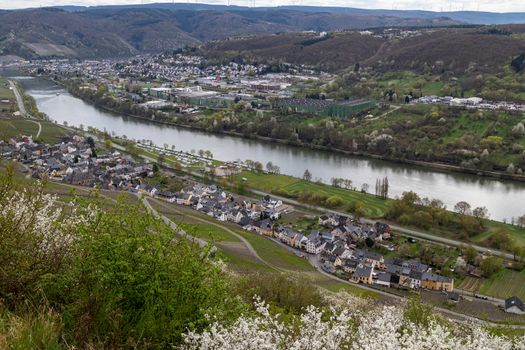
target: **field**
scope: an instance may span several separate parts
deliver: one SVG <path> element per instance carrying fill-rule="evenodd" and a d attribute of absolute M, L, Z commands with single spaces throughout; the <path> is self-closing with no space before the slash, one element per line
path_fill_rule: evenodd
<path fill-rule="evenodd" d="M 517 296 L 523 300 L 525 300 L 525 271 L 519 272 L 504 269 L 499 272 L 488 279 L 485 282 L 480 289 L 480 293 L 481 293 L 499 298 L 508 298 L 513 296 Z"/>
<path fill-rule="evenodd" d="M 376 218 L 382 216 L 386 208 L 388 201 L 375 197 L 374 195 L 361 193 L 361 192 L 342 189 L 322 184 L 315 183 L 284 175 L 272 174 L 266 174 L 246 171 L 238 176 L 243 177 L 247 179 L 247 185 L 254 189 L 272 193 L 285 192 L 293 196 L 297 195 L 301 192 L 308 192 L 324 194 L 330 197 L 335 196 L 340 197 L 343 201 L 345 205 L 354 201 L 362 202 L 367 212 L 369 217 Z"/>
<path fill-rule="evenodd" d="M 27 119 L 17 118 L 10 118 L 8 119 L 0 119 L 0 139 L 4 140 L 8 140 L 13 137 L 24 135 L 31 135 L 35 139 L 37 135 L 39 127 L 38 126 L 39 122 L 42 126 L 42 130 L 38 139 L 47 143 L 53 143 L 58 142 L 63 135 L 67 134 L 68 131 L 53 123 L 48 121 L 32 121 Z"/>
<path fill-rule="evenodd" d="M 458 286 L 457 284 L 457 288 L 474 293 L 478 293 L 483 284 L 485 280 L 484 279 L 467 276 L 463 280 Z"/>
<path fill-rule="evenodd" d="M 5 79 L 0 77 L 0 99 L 14 99 L 14 95 L 12 91 L 9 88 L 9 84 L 7 80 Z"/>

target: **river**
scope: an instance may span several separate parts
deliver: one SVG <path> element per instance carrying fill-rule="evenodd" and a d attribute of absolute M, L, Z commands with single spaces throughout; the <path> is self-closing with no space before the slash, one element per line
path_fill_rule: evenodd
<path fill-rule="evenodd" d="M 66 122 L 70 125 L 78 126 L 82 125 L 93 127 L 133 139 L 148 139 L 161 146 L 166 143 L 184 151 L 204 149 L 212 151 L 214 158 L 224 161 L 249 159 L 259 161 L 265 164 L 270 161 L 279 166 L 283 174 L 301 177 L 307 168 L 312 174 L 314 179 L 320 178 L 323 182 L 330 183 L 330 178 L 337 177 L 350 179 L 359 189 L 364 182 L 370 185 L 370 191 L 374 191 L 376 179 L 388 177 L 390 185 L 389 196 L 394 197 L 411 190 L 425 197 L 441 199 L 451 210 L 458 201 L 466 201 L 473 206 L 487 206 L 492 219 L 500 221 L 525 214 L 525 183 L 505 181 L 462 174 L 448 173 L 420 167 L 303 148 L 274 143 L 213 134 L 155 123 L 113 114 L 99 109 L 71 95 L 63 88 L 49 81 L 27 77 L 16 77 L 26 91 L 35 98 L 38 108 L 52 119 L 60 123 Z"/>

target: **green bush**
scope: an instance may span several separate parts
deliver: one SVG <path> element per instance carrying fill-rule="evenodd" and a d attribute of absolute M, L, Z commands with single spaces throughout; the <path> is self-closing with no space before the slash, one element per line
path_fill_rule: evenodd
<path fill-rule="evenodd" d="M 131 205 L 121 202 L 110 209 L 96 211 L 97 218 L 79 226 L 75 253 L 70 259 L 67 269 L 61 273 L 49 276 L 41 283 L 46 294 L 53 304 L 63 309 L 66 329 L 76 341 L 90 342 L 96 339 L 105 339 L 107 344 L 125 344 L 132 347 L 165 347 L 181 340 L 181 334 L 188 329 L 202 329 L 209 323 L 205 315 L 216 315 L 226 319 L 231 315 L 236 315 L 241 304 L 230 296 L 227 276 L 207 258 L 207 251 L 175 236 L 171 228 L 147 213 L 141 205 Z"/>

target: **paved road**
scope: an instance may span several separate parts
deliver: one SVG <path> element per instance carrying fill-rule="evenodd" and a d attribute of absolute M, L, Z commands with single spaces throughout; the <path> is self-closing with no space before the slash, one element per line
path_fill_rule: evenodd
<path fill-rule="evenodd" d="M 23 117 L 28 117 L 28 114 L 25 108 L 25 106 L 23 102 L 23 99 L 16 85 L 13 81 L 9 80 L 10 86 L 15 95 L 17 101 L 18 107 L 20 112 Z"/>
<path fill-rule="evenodd" d="M 41 123 L 37 121 L 26 111 L 22 96 L 21 95 L 16 85 L 13 81 L 9 80 L 10 86 L 15 95 L 16 101 L 17 99 L 18 108 L 22 117 L 30 119 L 31 122 L 35 123 L 38 127 L 38 131 L 35 138 L 39 138 L 42 131 L 42 127 Z"/>

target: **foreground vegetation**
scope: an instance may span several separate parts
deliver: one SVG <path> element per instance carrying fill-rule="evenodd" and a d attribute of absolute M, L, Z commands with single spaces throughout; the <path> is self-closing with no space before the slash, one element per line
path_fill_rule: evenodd
<path fill-rule="evenodd" d="M 400 324 L 431 334 L 448 347 L 452 340 L 465 344 L 465 349 L 474 349 L 470 333 L 482 336 L 487 349 L 500 349 L 493 344 L 508 344 L 509 348 L 521 346 L 521 338 L 494 337 L 487 330 L 462 328 L 462 333 L 454 332 L 446 324 L 433 317 L 431 309 L 414 302 L 403 308 L 383 308 L 343 294 L 332 297 L 307 284 L 304 280 L 280 273 L 263 273 L 239 275 L 232 273 L 206 248 L 201 248 L 176 236 L 172 230 L 161 221 L 148 214 L 139 202 L 131 202 L 123 197 L 108 201 L 96 192 L 89 197 L 76 197 L 67 204 L 45 193 L 43 185 L 16 181 L 11 164 L 0 175 L 0 262 L 3 267 L 0 276 L 0 347 L 7 349 L 89 349 L 160 348 L 179 347 L 191 349 L 255 349 L 267 343 L 269 349 L 278 349 L 286 343 L 296 349 L 321 348 L 323 343 L 330 349 L 368 349 L 363 339 L 375 333 L 372 318 L 391 325 L 391 331 L 382 327 L 378 334 L 386 334 L 396 342 L 401 340 L 396 330 Z M 186 225 L 187 229 L 209 239 L 214 239 L 207 228 Z M 292 334 L 303 334 L 298 340 L 275 333 L 280 329 L 296 330 Z M 272 343 L 273 337 L 262 337 L 261 331 L 278 336 L 280 345 Z M 272 254 L 252 241 L 261 253 L 272 259 Z M 227 235 L 222 233 L 217 240 L 235 242 Z M 341 305 L 356 311 L 339 313 Z M 423 349 L 419 339 L 410 349 Z M 255 305 L 251 302 L 256 294 L 259 298 Z M 315 324 L 316 333 L 307 331 Z M 225 336 L 217 343 L 219 333 Z"/>

